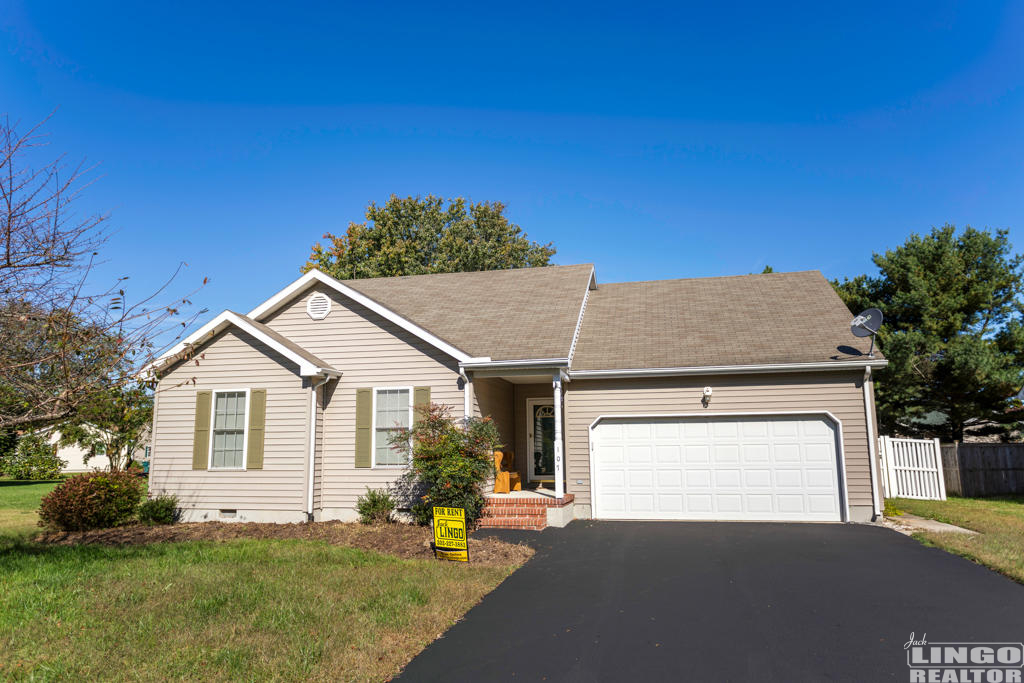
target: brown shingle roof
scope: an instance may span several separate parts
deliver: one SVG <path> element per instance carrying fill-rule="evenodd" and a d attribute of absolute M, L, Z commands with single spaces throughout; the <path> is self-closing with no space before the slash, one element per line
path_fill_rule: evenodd
<path fill-rule="evenodd" d="M 490 357 L 494 360 L 512 360 L 568 357 L 584 295 L 589 285 L 593 265 L 579 265 L 352 280 L 345 280 L 345 284 L 418 325 L 457 348 L 475 357 Z"/>
<path fill-rule="evenodd" d="M 244 321 L 292 351 L 310 363 L 318 367 L 330 370 L 334 370 L 330 364 L 310 352 L 275 330 L 262 323 L 252 319 L 245 315 L 237 312 L 232 312 Z"/>
<path fill-rule="evenodd" d="M 602 284 L 590 295 L 571 369 L 576 370 L 660 368 L 865 360 L 870 340 L 855 338 L 848 327 L 853 316 L 819 271 L 724 277 Z"/>

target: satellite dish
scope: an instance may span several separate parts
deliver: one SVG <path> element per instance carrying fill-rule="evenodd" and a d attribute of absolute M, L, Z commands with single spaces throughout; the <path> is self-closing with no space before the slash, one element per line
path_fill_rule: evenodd
<path fill-rule="evenodd" d="M 855 317 L 851 323 L 851 331 L 854 336 L 859 337 L 871 337 L 871 345 L 868 356 L 873 357 L 874 338 L 880 328 L 883 321 L 883 313 L 877 308 L 871 308 L 864 311 Z"/>

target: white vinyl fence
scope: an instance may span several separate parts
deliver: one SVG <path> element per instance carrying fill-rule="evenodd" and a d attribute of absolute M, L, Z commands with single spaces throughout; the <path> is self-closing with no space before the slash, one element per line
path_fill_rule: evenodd
<path fill-rule="evenodd" d="M 879 449 L 881 457 L 884 484 L 887 497 L 899 497 L 934 500 L 946 500 L 946 494 L 940 445 L 938 439 L 931 440 L 884 437 L 879 437 Z"/>

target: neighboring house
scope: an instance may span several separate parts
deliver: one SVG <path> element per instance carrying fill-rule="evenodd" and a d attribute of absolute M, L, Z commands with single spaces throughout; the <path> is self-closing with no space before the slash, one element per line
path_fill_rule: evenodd
<path fill-rule="evenodd" d="M 411 423 L 416 405 L 430 401 L 447 405 L 456 418 L 467 414 L 492 416 L 526 486 L 543 485 L 575 518 L 866 521 L 879 513 L 872 372 L 887 361 L 867 356 L 868 342 L 849 333 L 850 312 L 818 271 L 626 283 L 599 283 L 590 264 L 526 269 L 340 281 L 313 270 L 244 315 L 225 311 L 147 369 L 158 376 L 149 490 L 177 494 L 187 520 L 227 519 L 282 522 L 356 518 L 355 500 L 369 488 L 386 487 L 407 465 L 386 443 L 393 427 Z"/>
<path fill-rule="evenodd" d="M 39 431 L 48 435 L 48 443 L 56 448 L 56 456 L 68 464 L 62 469 L 62 473 L 79 473 L 110 469 L 110 462 L 103 446 L 98 446 L 96 454 L 86 460 L 89 451 L 75 444 L 62 446 L 59 445 L 61 434 L 58 427 L 49 427 Z M 140 437 L 139 444 L 133 452 L 132 459 L 141 462 L 148 461 L 150 449 L 150 429 L 146 428 Z M 97 429 L 90 424 L 91 429 Z"/>
<path fill-rule="evenodd" d="M 97 469 L 104 470 L 109 470 L 110 462 L 102 448 L 86 462 L 89 451 L 75 444 L 62 446 L 58 445 L 61 437 L 59 428 L 46 428 L 40 432 L 48 436 L 48 443 L 55 448 L 57 457 L 67 463 L 62 469 L 62 473 L 75 473 L 90 472 Z"/>

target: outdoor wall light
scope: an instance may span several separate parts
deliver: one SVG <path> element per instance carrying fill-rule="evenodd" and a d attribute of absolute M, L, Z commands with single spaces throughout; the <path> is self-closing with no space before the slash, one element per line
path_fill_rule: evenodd
<path fill-rule="evenodd" d="M 703 407 L 707 408 L 710 403 L 712 395 L 712 389 L 709 385 L 703 388 L 703 394 L 701 400 Z"/>

